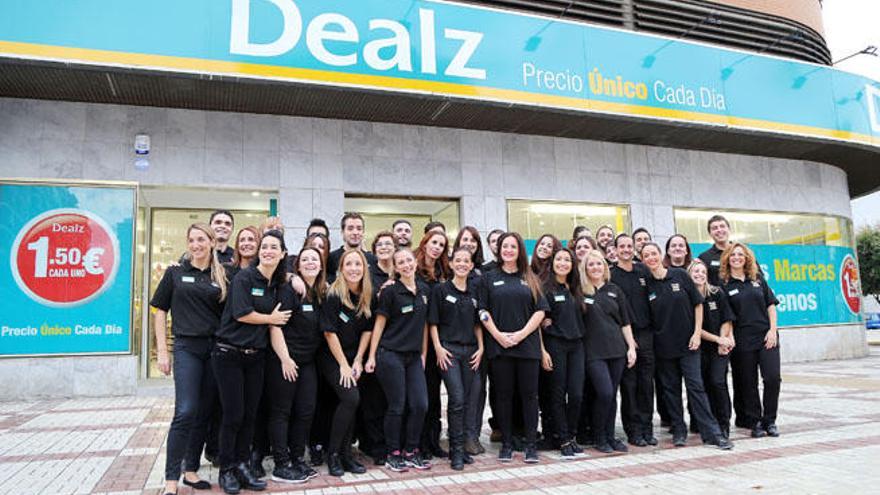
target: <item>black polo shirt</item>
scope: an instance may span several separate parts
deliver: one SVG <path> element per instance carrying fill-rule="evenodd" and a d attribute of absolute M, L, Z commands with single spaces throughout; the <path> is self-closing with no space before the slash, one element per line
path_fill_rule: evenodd
<path fill-rule="evenodd" d="M 168 266 L 151 300 L 150 305 L 166 312 L 170 311 L 173 318 L 172 331 L 175 336 L 208 337 L 213 336 L 219 326 L 224 304 L 219 301 L 221 288 L 212 280 L 210 267 L 203 270 L 193 267 L 189 260 L 184 260 L 179 266 Z"/>
<path fill-rule="evenodd" d="M 438 327 L 438 332 L 441 342 L 448 342 L 467 345 L 476 345 L 477 341 L 475 336 L 474 327 L 479 324 L 477 308 L 477 286 L 469 280 L 466 283 L 466 291 L 461 291 L 449 280 L 434 287 L 429 300 L 428 323 Z M 476 278 L 477 283 L 480 278 Z"/>
<path fill-rule="evenodd" d="M 626 356 L 628 347 L 621 328 L 630 324 L 628 305 L 625 294 L 620 287 L 612 282 L 608 282 L 598 289 L 594 295 L 583 295 L 584 320 L 585 334 L 584 342 L 587 360 L 615 359 Z"/>
<path fill-rule="evenodd" d="M 654 351 L 657 358 L 671 359 L 681 357 L 690 352 L 688 346 L 695 329 L 695 307 L 703 303 L 703 298 L 690 277 L 686 271 L 680 268 L 670 267 L 663 279 L 658 279 L 651 275 L 648 280 L 648 297 L 651 313 L 651 325 L 655 331 L 654 342 Z"/>
<path fill-rule="evenodd" d="M 269 286 L 269 280 L 264 277 L 256 267 L 247 267 L 239 271 L 230 284 L 227 300 L 222 317 L 220 328 L 217 333 L 217 340 L 223 343 L 246 348 L 266 349 L 268 342 L 268 325 L 264 324 L 257 325 L 240 322 L 238 318 L 254 312 L 268 315 L 272 313 L 276 304 L 276 286 Z"/>
<path fill-rule="evenodd" d="M 621 288 L 626 295 L 633 329 L 646 329 L 650 327 L 650 309 L 648 303 L 648 295 L 647 282 L 651 275 L 649 270 L 642 263 L 633 263 L 633 269 L 629 271 L 623 269 L 619 266 L 612 267 L 610 271 L 611 275 L 611 281 Z"/>
<path fill-rule="evenodd" d="M 279 290 L 279 301 L 281 305 L 281 310 L 291 310 L 291 316 L 287 323 L 282 329 L 289 353 L 294 360 L 299 363 L 312 362 L 317 350 L 325 340 L 320 327 L 320 308 L 316 302 L 302 300 L 290 284 L 286 283 Z"/>
<path fill-rule="evenodd" d="M 347 360 L 351 361 L 356 356 L 362 333 L 372 331 L 373 325 L 373 313 L 370 318 L 357 315 L 357 306 L 359 302 L 359 295 L 349 294 L 354 309 L 345 307 L 339 297 L 329 293 L 320 310 L 320 326 L 322 331 L 336 334 Z"/>
<path fill-rule="evenodd" d="M 764 339 L 770 328 L 768 306 L 779 304 L 776 297 L 762 276 L 758 276 L 756 281 L 747 280 L 743 281 L 733 278 L 724 284 L 722 288 L 726 294 L 731 308 L 735 316 L 734 335 L 736 342 L 735 350 L 752 351 L 761 349 L 764 345 Z"/>
<path fill-rule="evenodd" d="M 583 338 L 584 331 L 581 302 L 574 297 L 570 289 L 554 280 L 544 285 L 544 293 L 550 311 L 544 317 L 552 320 L 551 325 L 543 329 L 543 334 L 563 339 L 576 340 Z"/>
<path fill-rule="evenodd" d="M 537 310 L 544 312 L 550 311 L 545 297 L 540 297 L 535 301 L 527 284 L 520 273 L 508 273 L 500 268 L 482 274 L 478 300 L 479 308 L 489 312 L 498 330 L 503 333 L 512 333 L 521 330 Z M 541 359 L 540 335 L 536 330 L 516 346 L 506 349 L 502 347 L 490 336 L 486 337 L 486 351 L 489 358 L 503 356 L 530 359 Z"/>
<path fill-rule="evenodd" d="M 709 284 L 717 286 L 720 286 L 720 261 L 723 250 L 719 249 L 713 244 L 710 248 L 700 254 L 698 257 L 707 267 L 708 279 Z"/>
<path fill-rule="evenodd" d="M 724 323 L 734 321 L 735 317 L 730 307 L 726 293 L 721 288 L 716 288 L 715 292 L 711 292 L 704 298 L 703 305 L 703 324 L 702 329 L 717 336 L 721 336 L 721 327 Z M 701 347 L 703 351 L 711 353 L 717 353 L 718 347 L 716 343 L 705 340 L 702 340 Z"/>
<path fill-rule="evenodd" d="M 387 320 L 379 343 L 379 347 L 398 352 L 421 352 L 425 328 L 427 321 L 430 290 L 427 285 L 419 280 L 415 280 L 416 286 L 416 293 L 411 292 L 401 281 L 397 280 L 391 285 L 385 288 L 380 295 L 375 314 L 385 316 Z"/>
<path fill-rule="evenodd" d="M 329 253 L 329 256 L 327 262 L 327 278 L 329 284 L 335 281 L 341 257 L 345 251 L 345 247 L 339 247 Z M 362 252 L 366 258 L 368 265 L 371 266 L 376 265 L 378 262 L 376 258 L 372 253 L 362 249 Z"/>
<path fill-rule="evenodd" d="M 369 272 L 370 278 L 373 288 L 373 293 L 378 293 L 383 284 L 387 282 L 391 277 L 388 273 L 385 272 L 379 267 L 378 262 L 375 264 L 371 264 L 369 267 Z"/>
<path fill-rule="evenodd" d="M 234 249 L 230 246 L 228 244 L 224 250 L 216 250 L 216 254 L 218 259 L 220 263 L 230 263 L 233 261 Z"/>

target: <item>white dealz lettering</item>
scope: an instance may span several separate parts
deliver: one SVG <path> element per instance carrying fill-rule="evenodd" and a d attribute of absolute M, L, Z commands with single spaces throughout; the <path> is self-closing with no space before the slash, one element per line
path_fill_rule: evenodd
<path fill-rule="evenodd" d="M 232 0 L 232 12 L 230 42 L 230 53 L 240 55 L 271 57 L 283 55 L 294 49 L 302 36 L 304 22 L 301 13 L 294 0 Z M 305 30 L 306 46 L 314 58 L 325 64 L 339 67 L 357 65 L 362 37 L 354 21 L 340 13 L 326 12 L 316 16 L 308 22 Z M 370 68 L 380 71 L 395 70 L 413 72 L 411 34 L 406 25 L 390 19 L 370 19 L 368 23 L 370 38 L 362 47 L 363 60 Z M 443 29 L 444 40 L 451 40 L 461 42 L 443 72 L 447 76 L 477 79 L 487 79 L 487 70 L 470 65 L 484 37 L 484 33 L 448 28 Z M 252 3 L 257 1 L 268 1 L 281 13 L 283 29 L 276 39 L 265 42 L 252 42 L 250 36 L 250 18 Z M 437 44 L 435 12 L 429 9 L 419 9 L 419 39 L 420 71 L 425 74 L 437 74 Z M 327 42 L 333 42 L 333 51 L 328 47 Z M 353 45 L 345 49 L 345 43 Z"/>

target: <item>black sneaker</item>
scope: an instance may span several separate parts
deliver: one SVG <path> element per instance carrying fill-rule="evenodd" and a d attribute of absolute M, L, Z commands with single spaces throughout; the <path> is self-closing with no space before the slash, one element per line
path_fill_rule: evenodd
<path fill-rule="evenodd" d="M 777 426 L 773 423 L 766 425 L 765 430 L 768 436 L 773 437 L 779 437 L 779 431 Z"/>
<path fill-rule="evenodd" d="M 250 456 L 249 465 L 250 470 L 253 475 L 258 478 L 262 478 L 266 476 L 265 468 L 262 466 L 264 457 L 260 452 L 252 451 Z"/>
<path fill-rule="evenodd" d="M 673 445 L 676 447 L 682 447 L 686 446 L 687 441 L 686 440 L 686 436 L 684 435 L 677 435 L 673 436 Z"/>
<path fill-rule="evenodd" d="M 504 444 L 501 448 L 498 455 L 498 460 L 503 463 L 511 462 L 513 459 L 513 447 L 510 445 Z"/>
<path fill-rule="evenodd" d="M 362 474 L 366 473 L 366 468 L 359 462 L 349 453 L 341 456 L 341 463 L 345 471 L 355 474 Z"/>
<path fill-rule="evenodd" d="M 652 435 L 654 434 L 648 434 L 643 437 L 648 446 L 654 446 L 658 445 L 659 442 L 657 438 Z"/>
<path fill-rule="evenodd" d="M 324 450 L 322 444 L 318 444 L 309 448 L 309 456 L 310 462 L 312 466 L 319 466 L 324 464 Z"/>
<path fill-rule="evenodd" d="M 628 452 L 628 448 L 626 444 L 621 440 L 616 438 L 612 438 L 609 443 L 613 450 L 619 452 Z"/>
<path fill-rule="evenodd" d="M 524 453 L 524 462 L 530 464 L 535 464 L 539 462 L 539 458 L 537 449 L 534 444 L 529 444 L 525 446 Z"/>
<path fill-rule="evenodd" d="M 733 443 L 728 439 L 722 435 L 719 435 L 712 443 L 720 449 L 723 450 L 729 450 L 733 449 Z"/>
<path fill-rule="evenodd" d="M 465 454 L 462 448 L 453 448 L 450 452 L 450 465 L 453 470 L 460 471 L 464 469 L 465 462 L 464 457 Z"/>
<path fill-rule="evenodd" d="M 406 472 L 408 468 L 402 456 L 394 454 L 387 456 L 385 464 L 386 468 L 394 472 Z"/>
<path fill-rule="evenodd" d="M 761 438 L 766 437 L 767 433 L 761 423 L 758 423 L 752 428 L 751 433 L 751 437 L 754 438 Z"/>
<path fill-rule="evenodd" d="M 598 451 L 602 453 L 607 453 L 605 454 L 613 453 L 614 451 L 613 447 L 608 443 L 607 442 L 599 443 L 597 442 L 594 448 Z"/>
<path fill-rule="evenodd" d="M 309 480 L 307 473 L 297 468 L 291 463 L 277 467 L 273 470 L 271 478 L 274 481 L 282 483 L 303 483 Z"/>
<path fill-rule="evenodd" d="M 430 462 L 423 459 L 421 452 L 417 448 L 414 452 L 410 453 L 405 453 L 404 459 L 406 466 L 418 470 L 426 470 L 431 469 L 432 466 Z"/>
<path fill-rule="evenodd" d="M 639 435 L 637 436 L 636 435 L 628 437 L 628 444 L 638 447 L 645 447 L 649 445 L 643 436 Z"/>
<path fill-rule="evenodd" d="M 306 474 L 308 479 L 312 479 L 318 476 L 320 474 L 302 459 L 293 460 L 293 464 L 294 468 L 299 470 Z"/>
<path fill-rule="evenodd" d="M 345 474 L 345 470 L 342 465 L 341 456 L 337 453 L 332 453 L 327 456 L 327 464 L 328 474 L 335 477 L 340 477 Z"/>
<path fill-rule="evenodd" d="M 561 446 L 560 455 L 562 460 L 573 460 L 576 458 L 571 443 L 567 443 Z"/>
<path fill-rule="evenodd" d="M 474 464 L 474 460 L 472 456 L 466 452 L 464 452 L 463 458 L 466 465 Z"/>
<path fill-rule="evenodd" d="M 584 450 L 578 443 L 575 439 L 572 439 L 569 443 L 576 458 L 577 457 L 582 457 L 586 455 Z"/>

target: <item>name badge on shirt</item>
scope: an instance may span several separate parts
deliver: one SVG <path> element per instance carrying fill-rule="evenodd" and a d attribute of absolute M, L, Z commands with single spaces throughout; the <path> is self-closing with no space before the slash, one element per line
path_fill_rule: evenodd
<path fill-rule="evenodd" d="M 445 299 L 447 301 L 453 304 L 454 304 L 457 302 L 457 298 L 455 296 L 451 295 L 447 295 Z"/>
<path fill-rule="evenodd" d="M 493 286 L 500 286 L 504 284 L 505 283 L 504 280 L 498 280 L 493 283 Z"/>
<path fill-rule="evenodd" d="M 428 299 L 427 295 L 422 295 L 422 299 L 424 304 L 426 304 L 428 303 Z"/>
<path fill-rule="evenodd" d="M 656 293 L 650 293 L 648 297 L 648 300 L 651 301 L 655 300 L 657 297 Z"/>
<path fill-rule="evenodd" d="M 717 310 L 717 303 L 714 301 L 709 301 L 708 305 L 710 310 L 715 311 L 713 310 Z"/>
<path fill-rule="evenodd" d="M 339 317 L 344 323 L 348 323 L 350 319 L 345 313 L 340 311 L 339 316 Z"/>
<path fill-rule="evenodd" d="M 646 281 L 644 277 L 639 277 L 639 282 L 642 287 L 646 286 Z"/>
<path fill-rule="evenodd" d="M 554 301 L 557 302 L 564 302 L 566 299 L 564 294 L 559 294 L 554 296 Z"/>
<path fill-rule="evenodd" d="M 761 284 L 757 281 L 752 281 L 751 283 L 753 287 L 760 288 L 761 286 Z"/>
<path fill-rule="evenodd" d="M 678 283 L 671 283 L 671 288 L 673 292 L 677 292 L 680 291 L 680 284 Z"/>
<path fill-rule="evenodd" d="M 476 308 L 478 307 L 478 303 L 476 299 L 473 298 L 471 299 L 473 304 L 474 308 Z"/>
<path fill-rule="evenodd" d="M 211 282 L 211 286 L 217 288 L 221 287 L 215 282 Z"/>
<path fill-rule="evenodd" d="M 182 276 L 181 279 L 182 282 L 187 283 L 193 283 L 195 282 L 195 278 L 192 276 Z"/>
<path fill-rule="evenodd" d="M 264 294 L 264 289 L 258 288 L 252 288 L 251 295 L 253 296 L 262 297 Z"/>
<path fill-rule="evenodd" d="M 738 289 L 732 289 L 734 290 L 730 290 L 728 293 L 729 296 L 734 296 L 738 294 L 739 293 Z"/>
<path fill-rule="evenodd" d="M 309 304 L 305 304 L 303 305 L 302 306 L 302 311 L 305 312 L 313 312 L 313 305 Z"/>
<path fill-rule="evenodd" d="M 585 297 L 583 301 L 587 304 L 589 305 L 593 305 L 594 303 L 594 298 L 589 297 Z"/>
<path fill-rule="evenodd" d="M 403 306 L 401 309 L 401 313 L 404 314 L 409 313 L 413 311 L 413 305 L 406 305 L 408 306 Z"/>
<path fill-rule="evenodd" d="M 528 286 L 528 283 L 524 280 L 520 280 L 521 284 L 521 285 L 526 286 Z"/>
<path fill-rule="evenodd" d="M 613 292 L 608 292 L 608 296 L 612 298 L 617 298 L 617 294 Z"/>

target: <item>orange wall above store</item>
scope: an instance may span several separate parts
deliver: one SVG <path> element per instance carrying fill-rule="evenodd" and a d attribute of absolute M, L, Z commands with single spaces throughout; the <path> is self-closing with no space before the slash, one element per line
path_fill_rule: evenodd
<path fill-rule="evenodd" d="M 824 36 L 821 6 L 819 0 L 712 0 L 712 2 L 760 12 L 785 18 L 804 24 Z"/>

